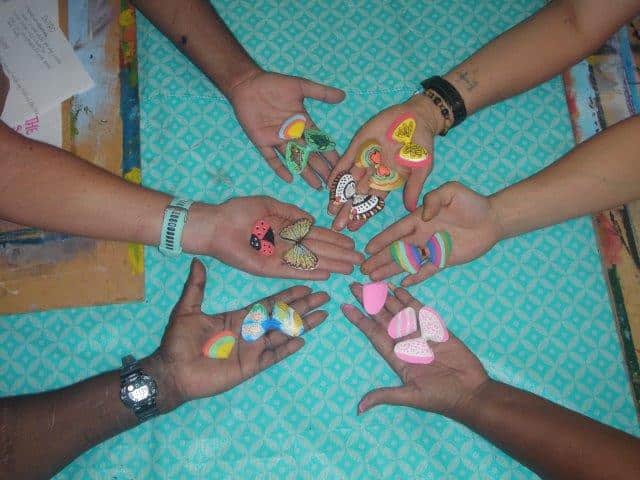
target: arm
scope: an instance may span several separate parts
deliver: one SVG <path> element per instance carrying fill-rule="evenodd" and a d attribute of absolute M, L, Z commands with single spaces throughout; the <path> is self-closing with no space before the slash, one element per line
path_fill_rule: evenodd
<path fill-rule="evenodd" d="M 640 116 L 635 116 L 619 123 L 579 145 L 556 162 L 529 178 L 487 197 L 479 194 L 458 183 L 448 183 L 425 195 L 422 209 L 402 219 L 372 239 L 365 250 L 373 255 L 362 264 L 362 271 L 376 281 L 403 271 L 391 259 L 388 246 L 396 240 L 404 240 L 416 245 L 424 245 L 435 232 L 446 231 L 451 235 L 453 246 L 447 267 L 468 262 L 482 255 L 500 240 L 561 222 L 576 217 L 594 213 L 621 205 L 640 197 L 640 169 L 638 165 L 637 153 L 640 148 Z M 401 283 L 405 286 L 422 281 L 438 272 L 434 265 L 427 263 L 414 275 L 407 276 Z"/>
<path fill-rule="evenodd" d="M 158 410 L 162 415 L 191 400 L 223 393 L 292 354 L 305 344 L 300 337 L 289 337 L 279 332 L 271 332 L 251 344 L 240 339 L 241 326 L 249 308 L 217 315 L 205 315 L 201 310 L 206 278 L 204 266 L 195 259 L 181 298 L 173 311 L 159 348 L 154 354 L 140 362 L 143 371 L 153 377 L 158 385 Z M 0 399 L 0 477 L 27 479 L 49 478 L 86 450 L 138 424 L 137 418 L 120 400 L 120 380 L 118 371 L 112 371 L 59 390 L 45 393 Z M 326 318 L 326 312 L 312 311 L 329 301 L 326 293 L 313 293 L 306 287 L 296 286 L 262 301 L 267 305 L 281 299 L 303 316 L 304 332 L 311 330 Z M 216 360 L 203 356 L 202 349 L 208 339 L 225 330 L 231 330 L 237 338 L 229 359 Z"/>
<path fill-rule="evenodd" d="M 338 103 L 345 97 L 344 92 L 303 78 L 291 77 L 262 70 L 233 36 L 213 7 L 207 0 L 135 0 L 131 2 L 202 70 L 230 101 L 240 124 L 272 169 L 285 181 L 291 182 L 293 178 L 291 173 L 276 155 L 276 149 L 284 156 L 287 141 L 278 136 L 279 127 L 293 115 L 300 114 L 306 118 L 307 126 L 315 127 L 303 103 L 306 97 L 329 103 Z M 314 154 L 309 157 L 309 168 L 304 168 L 300 175 L 311 186 L 319 190 L 326 183 L 331 169 L 338 161 L 337 153 L 333 149 L 321 155 Z"/>
<path fill-rule="evenodd" d="M 456 412 L 452 417 L 488 440 L 544 478 L 617 479 L 638 478 L 640 474 L 640 439 L 581 415 L 528 392 L 491 380 L 478 390 L 465 405 Z"/>
<path fill-rule="evenodd" d="M 495 212 L 500 226 L 500 238 L 509 237 L 564 221 L 568 219 L 612 208 L 640 198 L 640 171 L 637 153 L 640 149 L 640 116 L 636 116 L 617 124 L 578 146 L 558 161 L 535 175 L 495 194 L 491 198 L 492 208 Z"/>
<path fill-rule="evenodd" d="M 468 116 L 482 108 L 529 89 L 561 72 L 597 48 L 622 25 L 640 11 L 640 0 L 618 0 L 614 2 L 603 2 L 599 0 L 556 0 L 529 18 L 489 43 L 443 77 L 454 85 L 464 100 Z M 410 114 L 416 118 L 417 126 L 413 141 L 423 146 L 430 152 L 434 152 L 434 136 L 450 126 L 430 98 L 424 95 L 414 95 L 405 102 L 387 108 L 368 121 L 355 135 L 347 151 L 333 170 L 329 180 L 330 184 L 340 171 L 350 170 L 356 179 L 368 178 L 354 163 L 364 142 L 374 138 L 380 144 L 387 164 L 407 177 L 404 193 L 405 207 L 412 213 L 415 209 L 425 181 L 431 170 L 431 164 L 423 168 L 404 169 L 394 161 L 401 146 L 386 139 L 385 133 L 389 126 L 399 115 Z M 330 207 L 330 213 L 337 214 L 333 228 L 341 229 L 347 226 L 351 229 L 359 228 L 358 224 L 348 221 L 348 208 Z M 372 192 L 384 198 L 387 192 Z"/>
<path fill-rule="evenodd" d="M 133 0 L 132 4 L 137 8 L 185 54 L 220 90 L 223 94 L 229 98 L 234 87 L 261 71 L 259 67 L 235 38 L 209 2 L 205 0 L 169 0 L 165 1 L 149 0 Z"/>
<path fill-rule="evenodd" d="M 394 314 L 407 307 L 412 307 L 417 311 L 423 306 L 405 290 L 396 288 L 379 314 L 370 318 L 362 314 L 354 305 L 342 305 L 344 315 L 367 336 L 377 350 L 401 379 L 402 386 L 381 388 L 367 393 L 358 405 L 358 415 L 380 404 L 404 405 L 441 414 L 460 422 L 500 448 L 544 478 L 617 479 L 637 478 L 640 474 L 640 439 L 607 426 L 527 392 L 490 379 L 478 359 L 459 339 L 452 335 L 443 343 L 430 343 L 436 359 L 430 364 L 422 365 L 405 363 L 394 355 L 394 341 L 386 331 Z M 362 302 L 362 287 L 356 284 L 351 289 L 358 301 Z"/>
<path fill-rule="evenodd" d="M 447 74 L 445 78 L 456 87 L 464 99 L 468 114 L 534 87 L 560 73 L 600 47 L 611 35 L 640 11 L 640 2 L 636 0 L 617 0 L 609 3 L 598 0 L 555 0 L 532 16 L 493 40 Z"/>

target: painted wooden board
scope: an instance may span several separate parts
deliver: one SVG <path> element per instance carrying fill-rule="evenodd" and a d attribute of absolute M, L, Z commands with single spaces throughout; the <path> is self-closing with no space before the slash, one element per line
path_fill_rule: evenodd
<path fill-rule="evenodd" d="M 135 11 L 125 0 L 98 0 L 72 1 L 73 8 L 68 8 L 66 0 L 59 1 L 60 23 L 83 64 L 97 85 L 90 91 L 72 98 L 63 105 L 63 148 L 101 167 L 135 182 L 140 183 L 139 136 Z M 135 301 L 144 299 L 144 267 L 142 246 L 123 243 L 102 241 L 46 232 L 0 221 L 0 314 L 54 309 L 58 308 Z"/>
<path fill-rule="evenodd" d="M 575 139 L 579 143 L 586 140 L 603 129 L 640 112 L 640 77 L 638 68 L 640 64 L 640 18 L 636 20 L 616 34 L 596 53 L 574 67 L 564 75 L 567 98 L 571 115 Z M 637 409 L 640 413 L 640 210 L 640 200 L 618 208 L 602 212 L 594 216 L 594 225 L 598 236 L 599 246 L 628 371 L 631 381 Z"/>

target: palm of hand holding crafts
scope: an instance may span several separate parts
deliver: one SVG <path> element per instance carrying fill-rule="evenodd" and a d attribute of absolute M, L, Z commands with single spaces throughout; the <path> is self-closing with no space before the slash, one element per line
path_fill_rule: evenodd
<path fill-rule="evenodd" d="M 350 274 L 355 264 L 359 264 L 363 259 L 362 255 L 354 250 L 354 241 L 339 233 L 323 228 L 313 226 L 313 217 L 306 212 L 290 204 L 282 203 L 268 196 L 234 198 L 216 207 L 218 220 L 214 231 L 210 233 L 211 242 L 209 247 L 212 254 L 224 263 L 259 276 L 321 280 L 327 279 L 331 272 Z"/>
<path fill-rule="evenodd" d="M 388 333 L 389 324 L 395 315 L 408 307 L 418 311 L 424 306 L 403 289 L 399 288 L 388 295 L 384 308 L 376 315 L 368 316 L 352 305 L 343 305 L 342 310 L 346 317 L 365 334 L 378 352 L 396 373 L 402 382 L 402 386 L 380 388 L 369 392 L 361 400 L 358 407 L 359 414 L 381 404 L 409 406 L 455 418 L 460 411 L 471 403 L 474 394 L 489 380 L 486 372 L 477 358 L 462 342 L 450 333 L 446 342 L 432 344 L 434 355 L 433 361 L 426 365 L 407 363 L 400 359 L 393 350 L 397 342 Z M 358 301 L 362 303 L 362 285 L 355 284 L 350 288 Z"/>
<path fill-rule="evenodd" d="M 341 177 L 346 174 L 352 175 L 359 194 L 367 194 L 380 198 L 384 206 L 384 200 L 390 191 L 404 187 L 404 204 L 409 211 L 414 211 L 424 183 L 432 168 L 434 136 L 444 128 L 444 120 L 440 112 L 431 101 L 423 95 L 416 95 L 402 104 L 387 108 L 365 123 L 353 138 L 347 150 L 331 173 L 329 184 L 332 191 L 328 212 L 336 216 L 333 223 L 333 229 L 341 230 L 347 227 L 352 231 L 361 227 L 368 217 L 362 218 L 353 215 L 351 195 L 346 196 L 347 202 L 336 201 L 335 188 Z M 393 136 L 394 129 L 402 130 L 399 136 Z"/>
<path fill-rule="evenodd" d="M 345 95 L 343 91 L 313 82 L 306 79 L 262 71 L 259 72 L 237 85 L 230 94 L 230 99 L 239 122 L 251 140 L 277 175 L 288 182 L 292 181 L 292 175 L 277 156 L 275 149 L 284 157 L 287 139 L 279 136 L 279 132 L 283 124 L 290 118 L 299 117 L 303 119 L 303 125 L 311 129 L 317 129 L 306 110 L 303 102 L 306 97 L 329 103 L 340 103 Z M 300 174 L 311 187 L 318 189 L 322 188 L 322 182 L 326 182 L 331 170 L 338 160 L 337 151 L 331 150 L 311 154 L 307 164 Z"/>
<path fill-rule="evenodd" d="M 204 314 L 201 309 L 204 293 L 206 274 L 204 267 L 198 260 L 194 260 L 180 300 L 174 308 L 158 349 L 148 360 L 161 364 L 157 371 L 162 372 L 164 383 L 167 387 L 163 401 L 168 410 L 193 399 L 215 395 L 226 391 L 264 370 L 300 349 L 304 344 L 303 338 L 288 336 L 278 331 L 269 331 L 254 342 L 246 342 L 241 339 L 241 329 L 250 307 L 235 311 L 212 315 Z M 296 286 L 259 301 L 268 307 L 278 302 L 283 302 L 297 312 L 301 319 L 304 332 L 311 330 L 326 318 L 327 312 L 314 310 L 327 302 L 329 298 L 326 293 L 312 293 L 308 287 Z M 208 354 L 208 341 L 217 337 L 218 342 L 229 341 L 223 348 L 225 354 L 216 357 Z"/>
<path fill-rule="evenodd" d="M 402 272 L 402 268 L 395 263 L 390 252 L 390 247 L 393 242 L 400 240 L 423 248 L 436 232 L 449 232 L 452 246 L 450 255 L 447 260 L 447 267 L 468 262 L 480 256 L 492 248 L 501 237 L 501 228 L 490 198 L 482 196 L 458 183 L 450 182 L 425 195 L 423 207 L 415 211 L 386 229 L 371 240 L 365 250 L 372 255 L 361 266 L 362 272 L 370 276 L 372 280 L 378 281 Z M 402 284 L 406 286 L 420 282 L 438 272 L 439 267 L 431 263 L 425 263 L 416 274 L 409 275 L 403 279 Z"/>

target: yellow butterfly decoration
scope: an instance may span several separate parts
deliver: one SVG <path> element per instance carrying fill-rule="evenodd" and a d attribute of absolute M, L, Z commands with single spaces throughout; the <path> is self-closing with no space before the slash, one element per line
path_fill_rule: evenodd
<path fill-rule="evenodd" d="M 313 224 L 312 221 L 306 218 L 302 218 L 297 220 L 292 224 L 285 227 L 281 230 L 280 235 L 282 239 L 294 242 L 293 246 L 285 252 L 283 259 L 286 264 L 293 268 L 301 270 L 316 270 L 318 263 L 318 257 L 311 250 L 301 243 L 309 232 Z"/>

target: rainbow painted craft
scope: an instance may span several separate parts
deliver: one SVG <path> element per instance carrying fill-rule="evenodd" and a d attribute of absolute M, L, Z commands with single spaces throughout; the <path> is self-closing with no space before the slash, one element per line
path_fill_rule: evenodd
<path fill-rule="evenodd" d="M 214 359 L 228 359 L 236 343 L 236 334 L 229 330 L 224 330 L 211 337 L 205 344 L 202 349 L 202 353 L 207 357 Z"/>
<path fill-rule="evenodd" d="M 410 168 L 418 168 L 430 166 L 433 157 L 424 147 L 412 141 L 416 128 L 416 120 L 411 114 L 405 113 L 396 118 L 387 131 L 386 137 L 390 140 L 402 144 L 401 148 L 396 156 L 395 160 L 397 164 Z"/>
<path fill-rule="evenodd" d="M 283 140 L 289 140 L 301 138 L 303 134 L 305 128 L 306 122 L 306 117 L 301 114 L 295 114 L 284 121 L 278 133 L 279 138 Z"/>
<path fill-rule="evenodd" d="M 403 240 L 395 240 L 389 247 L 391 257 L 396 264 L 406 272 L 412 274 L 416 274 L 425 263 L 431 263 L 439 269 L 444 269 L 452 251 L 452 242 L 450 234 L 445 231 L 437 232 L 427 241 L 425 248 L 422 248 Z"/>
<path fill-rule="evenodd" d="M 302 335 L 304 331 L 304 327 L 302 319 L 296 311 L 284 302 L 280 301 L 275 301 L 271 316 L 264 305 L 260 303 L 255 304 L 244 318 L 241 330 L 242 337 L 245 341 L 252 342 L 256 341 L 269 331 L 273 330 L 277 330 L 289 336 L 295 337 Z"/>

